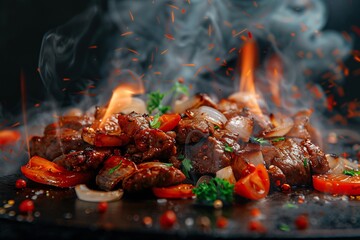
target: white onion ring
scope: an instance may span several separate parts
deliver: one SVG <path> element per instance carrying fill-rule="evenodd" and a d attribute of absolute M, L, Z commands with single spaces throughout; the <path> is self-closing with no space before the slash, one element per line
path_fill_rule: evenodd
<path fill-rule="evenodd" d="M 227 118 L 219 111 L 211 107 L 206 106 L 202 106 L 192 112 L 194 112 L 195 116 L 193 117 L 203 119 L 203 118 L 212 123 L 220 127 L 221 127 L 227 122 Z"/>
<path fill-rule="evenodd" d="M 120 110 L 120 112 L 125 113 L 123 114 L 128 114 L 134 111 L 135 112 L 141 114 L 145 114 L 147 113 L 146 106 L 145 102 L 141 99 L 140 98 L 132 97 L 131 99 L 131 103 Z"/>
<path fill-rule="evenodd" d="M 226 123 L 225 128 L 231 132 L 234 133 L 238 134 L 241 139 L 246 142 L 248 142 L 252 133 L 254 123 L 252 119 L 242 116 L 237 116 L 230 119 Z"/>
<path fill-rule="evenodd" d="M 356 162 L 353 162 L 345 158 L 340 157 L 336 157 L 330 154 L 326 154 L 326 158 L 329 164 L 330 169 L 329 171 L 330 173 L 339 174 L 343 173 L 344 170 L 358 170 L 359 166 L 360 165 Z"/>
<path fill-rule="evenodd" d="M 103 191 L 98 191 L 89 189 L 85 184 L 80 184 L 75 187 L 75 191 L 77 196 L 80 200 L 91 202 L 105 202 L 117 200 L 121 199 L 123 195 L 124 191 L 121 189 L 116 190 L 107 192 Z"/>
<path fill-rule="evenodd" d="M 275 128 L 265 130 L 262 134 L 263 136 L 267 138 L 272 137 L 281 137 L 285 135 L 293 128 L 294 124 L 294 123 L 293 119 L 289 117 L 285 117 L 285 118 L 280 119 L 280 121 Z"/>
<path fill-rule="evenodd" d="M 229 182 L 232 184 L 235 184 L 236 182 L 236 180 L 232 170 L 232 167 L 230 166 L 226 166 L 228 167 L 225 167 L 221 169 L 216 172 L 216 177 L 227 180 Z"/>

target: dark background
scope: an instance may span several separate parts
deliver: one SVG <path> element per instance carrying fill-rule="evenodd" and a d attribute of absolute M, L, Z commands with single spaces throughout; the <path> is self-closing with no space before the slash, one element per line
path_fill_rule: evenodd
<path fill-rule="evenodd" d="M 12 116 L 16 116 L 20 112 L 21 108 L 20 73 L 22 69 L 25 76 L 26 82 L 26 92 L 27 104 L 31 106 L 44 100 L 46 94 L 37 70 L 38 59 L 43 35 L 49 30 L 63 24 L 81 12 L 95 1 L 83 0 L 70 0 L 54 1 L 38 0 L 34 1 L 24 0 L 0 0 L 0 113 L 0 119 L 7 119 L 9 123 Z M 354 50 L 360 50 L 360 16 L 359 12 L 360 6 L 360 1 L 350 0 L 327 0 L 329 15 L 327 29 L 333 29 L 341 32 L 344 31 L 355 37 L 355 41 Z M 352 56 L 344 62 L 349 69 L 350 74 L 345 80 L 344 84 L 345 96 L 335 99 L 340 103 L 336 106 L 341 107 L 342 103 L 358 99 L 360 88 L 360 73 L 354 74 L 355 69 L 360 69 L 360 63 L 355 61 Z M 354 31 L 358 25 L 359 32 Z"/>

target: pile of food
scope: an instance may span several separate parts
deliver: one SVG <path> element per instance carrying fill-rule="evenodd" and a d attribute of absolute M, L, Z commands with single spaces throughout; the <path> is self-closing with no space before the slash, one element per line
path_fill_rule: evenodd
<path fill-rule="evenodd" d="M 177 101 L 171 112 L 168 106 L 162 106 L 163 95 L 157 92 L 149 95 L 146 114 L 128 110 L 111 113 L 106 119 L 106 107 L 98 107 L 93 115 L 70 115 L 60 117 L 58 121 L 45 127 L 43 136 L 33 136 L 30 142 L 31 158 L 27 164 L 21 167 L 22 173 L 28 178 L 36 182 L 59 187 L 73 187 L 83 183 L 97 190 L 109 192 L 120 189 L 125 192 L 137 192 L 151 190 L 158 197 L 171 198 L 196 197 L 200 202 L 209 203 L 219 199 L 227 202 L 232 201 L 234 194 L 253 200 L 264 198 L 272 191 L 281 190 L 285 191 L 297 186 L 308 186 L 324 192 L 343 194 L 360 194 L 356 189 L 357 164 L 346 159 L 324 153 L 316 143 L 316 132 L 308 122 L 312 111 L 303 110 L 292 116 L 266 114 L 252 108 L 245 94 L 238 93 L 216 102 L 207 95 L 203 94 Z M 198 179 L 204 179 L 205 175 L 207 180 L 200 184 Z"/>

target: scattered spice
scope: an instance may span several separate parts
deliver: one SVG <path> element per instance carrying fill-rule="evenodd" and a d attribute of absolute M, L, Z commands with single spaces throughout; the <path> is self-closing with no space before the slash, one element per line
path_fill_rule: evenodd
<path fill-rule="evenodd" d="M 260 209 L 256 208 L 252 208 L 250 211 L 250 215 L 254 217 L 258 217 L 262 214 L 261 213 Z"/>
<path fill-rule="evenodd" d="M 284 183 L 284 184 L 281 185 L 281 191 L 285 193 L 292 191 L 291 190 L 291 188 L 289 184 Z"/>
<path fill-rule="evenodd" d="M 302 230 L 304 230 L 308 228 L 309 226 L 309 220 L 307 215 L 303 214 L 302 214 L 297 217 L 296 217 L 295 221 L 295 225 L 297 229 Z"/>
<path fill-rule="evenodd" d="M 166 210 L 160 217 L 160 223 L 161 227 L 166 228 L 170 228 L 174 226 L 177 220 L 177 217 L 174 211 L 170 210 Z"/>
<path fill-rule="evenodd" d="M 200 228 L 201 227 L 202 229 L 206 229 L 210 228 L 211 224 L 211 219 L 210 221 L 209 217 L 205 216 L 202 216 L 198 218 L 197 222 Z"/>
<path fill-rule="evenodd" d="M 251 220 L 250 222 L 249 220 L 248 228 L 250 231 L 254 231 L 257 232 L 262 233 L 266 232 L 266 229 L 263 224 L 259 221 L 255 220 Z"/>
<path fill-rule="evenodd" d="M 99 213 L 105 213 L 107 211 L 108 207 L 108 203 L 106 202 L 99 202 L 97 208 Z"/>
<path fill-rule="evenodd" d="M 153 223 L 153 221 L 151 217 L 147 216 L 145 216 L 142 221 L 144 225 L 144 226 L 149 227 L 151 227 Z"/>
<path fill-rule="evenodd" d="M 227 227 L 228 225 L 228 219 L 222 216 L 218 217 L 216 221 L 216 225 L 217 227 L 222 229 Z"/>
<path fill-rule="evenodd" d="M 27 184 L 25 180 L 23 179 L 17 179 L 15 183 L 15 187 L 18 189 L 22 189 L 26 187 Z"/>
<path fill-rule="evenodd" d="M 218 199 L 214 201 L 213 206 L 215 209 L 221 209 L 223 206 L 223 202 L 220 200 Z"/>
<path fill-rule="evenodd" d="M 19 206 L 19 211 L 22 213 L 29 213 L 33 212 L 34 208 L 34 202 L 32 200 L 28 199 L 27 199 L 23 201 L 22 201 Z"/>

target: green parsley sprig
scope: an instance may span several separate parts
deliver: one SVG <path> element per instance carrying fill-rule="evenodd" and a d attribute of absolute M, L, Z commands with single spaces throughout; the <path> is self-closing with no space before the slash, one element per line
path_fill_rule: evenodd
<path fill-rule="evenodd" d="M 120 168 L 122 164 L 122 159 L 117 165 L 110 169 L 108 173 L 109 175 L 114 173 L 116 170 Z"/>
<path fill-rule="evenodd" d="M 184 158 L 181 163 L 181 169 L 183 173 L 184 173 L 187 178 L 190 178 L 190 174 L 189 173 L 193 167 L 192 164 L 191 160 L 187 158 Z"/>
<path fill-rule="evenodd" d="M 193 192 L 196 196 L 197 201 L 201 204 L 209 205 L 213 205 L 214 201 L 216 200 L 220 200 L 225 204 L 230 204 L 232 203 L 234 198 L 233 194 L 234 190 L 234 185 L 230 183 L 226 180 L 215 177 L 211 179 L 208 183 L 204 182 L 199 185 L 200 186 L 193 188 Z"/>
<path fill-rule="evenodd" d="M 269 141 L 263 138 L 251 137 L 250 140 L 251 142 L 256 143 L 262 145 L 269 144 Z"/>
<path fill-rule="evenodd" d="M 359 171 L 353 170 L 345 170 L 344 169 L 343 174 L 350 176 L 360 176 L 360 171 L 358 170 Z"/>

